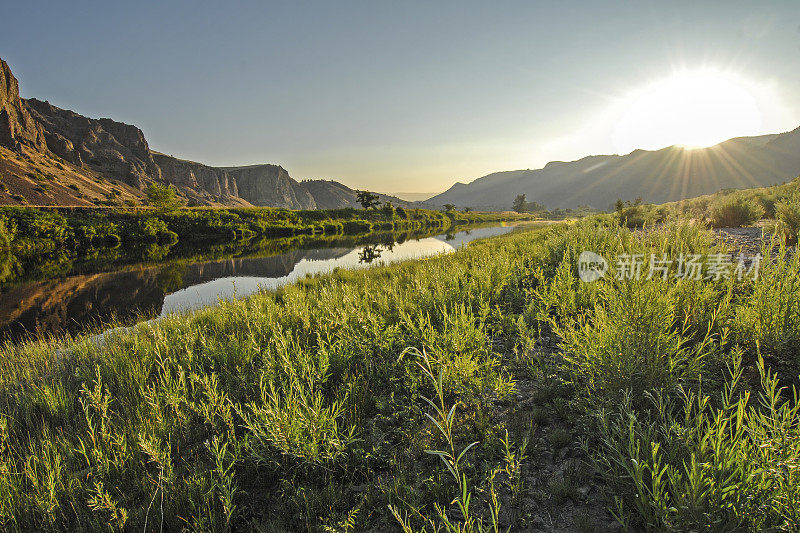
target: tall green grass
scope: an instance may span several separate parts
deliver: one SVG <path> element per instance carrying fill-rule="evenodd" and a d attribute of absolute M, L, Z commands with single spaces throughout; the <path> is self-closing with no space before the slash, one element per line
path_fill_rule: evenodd
<path fill-rule="evenodd" d="M 387 530 L 472 531 L 522 526 L 532 506 L 576 502 L 577 462 L 550 479 L 535 478 L 545 445 L 553 462 L 581 427 L 613 512 L 632 530 L 795 527 L 797 400 L 780 386 L 795 379 L 797 321 L 797 258 L 786 253 L 764 263 L 759 279 L 617 279 L 617 254 L 669 255 L 726 253 L 707 229 L 681 221 L 633 233 L 608 216 L 478 241 L 452 255 L 307 279 L 281 289 L 109 335 L 102 345 L 83 338 L 4 346 L 0 361 L 0 524 L 6 530 Z M 609 273 L 589 284 L 578 280 L 577 257 L 588 249 L 608 259 Z M 544 403 L 562 423 L 543 440 L 529 438 L 552 413 L 521 409 L 529 400 Z M 553 354 L 536 352 L 542 344 L 559 346 Z"/>
<path fill-rule="evenodd" d="M 735 531 L 794 530 L 800 527 L 799 444 L 800 405 L 796 391 L 789 394 L 779 384 L 779 379 L 758 361 L 762 389 L 755 395 L 741 387 L 743 369 L 740 354 L 734 351 L 728 379 L 718 399 L 704 393 L 683 390 L 680 395 L 647 395 L 652 407 L 646 412 L 633 408 L 631 395 L 627 395 L 621 406 L 613 412 L 601 411 L 598 415 L 601 431 L 601 451 L 595 454 L 600 470 L 609 482 L 616 505 L 616 515 L 626 529 L 656 531 L 686 531 L 690 530 Z"/>
<path fill-rule="evenodd" d="M 8 466 L 2 523 L 9 529 L 94 529 L 108 526 L 139 528 L 147 527 L 214 529 L 260 524 L 278 529 L 303 529 L 341 520 L 360 504 L 388 512 L 387 503 L 409 501 L 404 486 L 383 486 L 385 471 L 397 476 L 418 475 L 429 464 L 416 464 L 426 445 L 419 397 L 430 394 L 430 384 L 397 355 L 410 345 L 435 352 L 447 395 L 476 403 L 485 391 L 508 389 L 498 369 L 499 356 L 490 349 L 491 310 L 502 303 L 503 287 L 521 256 L 516 249 L 525 242 L 512 240 L 509 247 L 494 243 L 459 252 L 464 262 L 444 257 L 357 272 L 344 270 L 323 278 L 310 278 L 278 291 L 220 305 L 209 310 L 139 326 L 129 333 L 110 335 L 101 347 L 87 340 L 5 347 L 2 360 L 8 370 L 0 385 L 0 411 L 8 423 L 3 458 Z M 443 497 L 433 485 L 408 503 L 424 508 Z M 369 491 L 351 492 L 351 486 L 370 486 Z"/>

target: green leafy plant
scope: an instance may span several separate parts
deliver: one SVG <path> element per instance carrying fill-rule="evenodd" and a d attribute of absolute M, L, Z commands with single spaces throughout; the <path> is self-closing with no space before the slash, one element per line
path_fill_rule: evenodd
<path fill-rule="evenodd" d="M 796 392 L 787 399 L 775 375 L 765 368 L 763 360 L 759 360 L 758 367 L 761 377 L 761 392 L 757 403 L 751 401 L 749 392 L 741 389 L 742 368 L 740 353 L 733 352 L 729 378 L 721 394 L 718 408 L 709 396 L 685 390 L 677 399 L 659 394 L 649 396 L 653 406 L 651 417 L 634 409 L 629 394 L 617 411 L 600 411 L 602 452 L 594 455 L 600 470 L 608 480 L 616 495 L 616 517 L 628 528 L 656 531 L 707 528 L 722 531 L 738 530 L 795 529 L 800 525 L 799 489 L 800 441 L 797 434 L 800 421 L 800 403 Z"/>
<path fill-rule="evenodd" d="M 774 211 L 779 224 L 777 229 L 784 235 L 785 244 L 792 247 L 798 243 L 798 236 L 800 233 L 800 201 L 796 198 L 792 199 L 784 199 L 775 204 Z"/>
<path fill-rule="evenodd" d="M 479 443 L 474 441 L 459 451 L 456 447 L 454 434 L 456 403 L 448 409 L 445 402 L 445 394 L 443 382 L 444 376 L 440 369 L 437 375 L 434 370 L 434 362 L 425 350 L 421 351 L 415 348 L 405 349 L 400 358 L 409 353 L 417 357 L 416 363 L 435 390 L 436 396 L 434 400 L 422 397 L 434 411 L 435 415 L 424 413 L 446 442 L 447 450 L 430 450 L 426 452 L 440 458 L 457 485 L 458 491 L 452 502 L 457 506 L 460 512 L 460 520 L 450 519 L 446 508 L 436 505 L 436 510 L 444 530 L 455 533 L 468 532 L 499 531 L 498 523 L 500 507 L 499 501 L 494 494 L 490 507 L 491 527 L 485 526 L 482 520 L 473 515 L 470 508 L 473 497 L 466 475 L 462 470 L 461 463 L 468 451 Z M 390 507 L 392 513 L 405 531 L 413 531 L 407 519 L 403 517 L 397 507 Z M 434 530 L 438 529 L 433 521 L 428 522 Z"/>
<path fill-rule="evenodd" d="M 711 222 L 714 227 L 735 227 L 751 225 L 760 219 L 764 214 L 764 209 L 757 201 L 737 192 L 723 197 L 716 201 L 711 207 Z"/>

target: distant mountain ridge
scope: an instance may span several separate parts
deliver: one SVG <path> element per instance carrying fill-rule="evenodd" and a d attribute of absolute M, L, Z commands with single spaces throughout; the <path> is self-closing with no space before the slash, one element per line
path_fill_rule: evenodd
<path fill-rule="evenodd" d="M 140 203 L 144 195 L 143 191 L 151 183 L 168 183 L 176 187 L 182 196 L 194 205 L 261 206 L 303 209 L 358 207 L 355 191 L 341 183 L 325 180 L 296 181 L 280 165 L 266 164 L 237 167 L 214 167 L 178 158 L 151 150 L 143 133 L 138 127 L 106 118 L 92 119 L 55 106 L 46 101 L 20 98 L 18 84 L 6 62 L 0 59 L 0 175 L 4 189 L 0 190 L 0 205 L 26 203 L 38 205 L 112 205 L 116 202 Z M 417 204 L 381 194 L 381 201 L 390 201 L 399 206 L 413 206 Z"/>
<path fill-rule="evenodd" d="M 583 204 L 605 210 L 618 198 L 629 199 L 640 197 L 649 202 L 661 203 L 713 193 L 726 188 L 743 188 L 773 185 L 800 176 L 800 127 L 787 133 L 734 138 L 708 148 L 690 150 L 675 146 L 653 151 L 636 150 L 626 155 L 597 155 L 570 162 L 552 161 L 542 169 L 499 172 L 481 177 L 467 184 L 457 182 L 448 190 L 426 201 L 440 206 L 448 203 L 461 207 L 498 210 L 509 209 L 516 195 L 525 193 L 527 201 L 540 203 L 550 208 L 573 208 Z"/>

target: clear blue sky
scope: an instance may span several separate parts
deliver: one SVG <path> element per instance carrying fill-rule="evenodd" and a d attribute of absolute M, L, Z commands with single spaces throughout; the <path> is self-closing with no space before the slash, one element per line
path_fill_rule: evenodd
<path fill-rule="evenodd" d="M 130 2 L 21 2 L 3 7 L 0 53 L 20 80 L 22 96 L 39 98 L 93 117 L 107 116 L 142 127 L 153 149 L 213 165 L 280 163 L 296 178 L 334 178 L 353 186 L 385 191 L 441 191 L 457 180 L 468 181 L 492 171 L 538 167 L 552 159 L 573 159 L 593 153 L 613 153 L 614 110 L 629 91 L 680 68 L 711 67 L 731 70 L 749 80 L 766 85 L 782 107 L 765 118 L 762 130 L 793 129 L 800 121 L 800 2 L 762 2 L 506 2 L 372 2 Z"/>

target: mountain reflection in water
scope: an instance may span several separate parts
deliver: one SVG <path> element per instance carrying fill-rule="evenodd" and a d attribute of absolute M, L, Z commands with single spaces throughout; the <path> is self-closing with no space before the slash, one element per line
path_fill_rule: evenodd
<path fill-rule="evenodd" d="M 217 260 L 188 263 L 184 261 L 48 280 L 31 282 L 4 288 L 0 292 L 0 337 L 15 339 L 31 334 L 42 335 L 81 332 L 92 326 L 115 320 L 122 323 L 131 323 L 139 318 L 199 309 L 214 304 L 220 300 L 248 296 L 262 289 L 271 290 L 309 275 L 331 272 L 336 268 L 361 268 L 376 264 L 387 264 L 407 259 L 420 258 L 450 252 L 475 239 L 498 235 L 512 231 L 512 227 L 497 226 L 479 228 L 400 242 L 390 240 L 382 244 L 368 243 L 361 246 L 297 249 L 278 255 Z"/>

